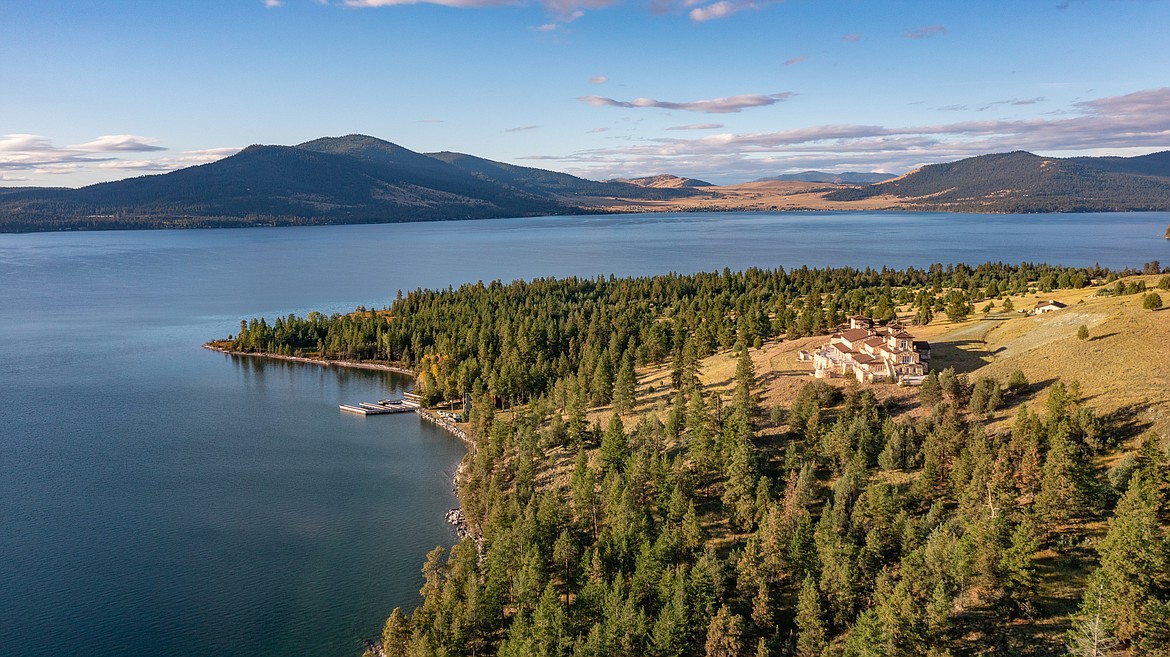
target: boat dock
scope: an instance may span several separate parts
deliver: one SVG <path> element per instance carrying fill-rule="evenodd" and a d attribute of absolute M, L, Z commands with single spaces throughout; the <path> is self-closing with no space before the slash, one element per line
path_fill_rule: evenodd
<path fill-rule="evenodd" d="M 394 400 L 387 399 L 374 402 L 361 402 L 357 405 L 349 404 L 339 404 L 340 411 L 363 415 L 377 415 L 398 413 L 415 411 L 418 407 L 417 403 L 407 400 Z"/>

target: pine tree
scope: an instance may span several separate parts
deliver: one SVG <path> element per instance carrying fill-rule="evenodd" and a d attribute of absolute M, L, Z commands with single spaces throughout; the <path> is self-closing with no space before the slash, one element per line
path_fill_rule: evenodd
<path fill-rule="evenodd" d="M 624 425 L 619 414 L 613 413 L 610 418 L 608 425 L 603 435 L 600 453 L 604 469 L 608 470 L 622 467 L 630 451 L 628 438 L 624 430 Z"/>
<path fill-rule="evenodd" d="M 943 394 L 939 379 L 939 376 L 937 372 L 932 371 L 924 378 L 919 390 L 919 398 L 922 404 L 929 407 L 933 407 L 942 401 Z"/>
<path fill-rule="evenodd" d="M 1055 434 L 1049 436 L 1049 449 L 1044 463 L 1040 489 L 1036 497 L 1036 509 L 1039 516 L 1050 524 L 1063 522 L 1081 515 L 1093 509 L 1096 483 L 1092 463 L 1069 435 L 1065 424 L 1055 427 Z"/>
<path fill-rule="evenodd" d="M 740 413 L 749 424 L 758 413 L 758 404 L 752 391 L 756 378 L 754 366 L 748 350 L 744 343 L 740 341 L 737 345 L 738 356 L 735 377 L 736 385 L 733 398 L 733 405 L 735 412 Z"/>
<path fill-rule="evenodd" d="M 660 657 L 681 657 L 687 650 L 690 643 L 691 627 L 689 623 L 689 609 L 687 593 L 687 580 L 685 568 L 679 567 L 666 570 L 660 588 L 667 596 L 659 612 L 651 632 L 651 643 L 654 649 L 654 654 Z"/>
<path fill-rule="evenodd" d="M 532 614 L 532 625 L 531 629 L 533 642 L 532 649 L 528 654 L 540 657 L 558 657 L 564 653 L 566 634 L 568 621 L 566 617 L 565 609 L 560 602 L 560 597 L 551 582 L 545 588 L 535 609 Z"/>
<path fill-rule="evenodd" d="M 727 479 L 722 500 L 729 513 L 733 526 L 743 531 L 750 530 L 755 517 L 754 493 L 756 478 L 750 443 L 742 440 L 732 451 L 727 467 Z"/>
<path fill-rule="evenodd" d="M 614 377 L 608 351 L 603 350 L 593 371 L 591 390 L 593 404 L 598 406 L 607 404 L 612 400 L 614 384 Z"/>
<path fill-rule="evenodd" d="M 411 638 L 411 629 L 409 621 L 402 612 L 400 608 L 396 607 L 385 623 L 381 635 L 381 642 L 383 653 L 388 656 L 400 656 L 406 654 Z"/>
<path fill-rule="evenodd" d="M 568 606 L 569 594 L 574 577 L 574 568 L 579 559 L 578 547 L 576 542 L 568 530 L 563 530 L 553 545 L 552 558 L 565 589 L 564 598 L 564 604 Z"/>
<path fill-rule="evenodd" d="M 1159 522 L 1159 497 L 1155 484 L 1139 473 L 1131 482 L 1126 494 L 1118 504 L 1106 535 L 1099 546 L 1100 566 L 1091 576 L 1082 607 L 1082 614 L 1091 615 L 1099 607 L 1112 636 L 1123 643 L 1129 643 L 1140 636 L 1145 607 L 1165 584 L 1170 567 L 1164 543 L 1165 533 Z"/>
<path fill-rule="evenodd" d="M 598 530 L 598 498 L 596 490 L 597 482 L 596 472 L 589 466 L 587 454 L 579 449 L 570 482 L 572 506 L 579 522 L 591 532 L 592 536 L 596 539 Z"/>
<path fill-rule="evenodd" d="M 726 605 L 722 605 L 709 624 L 705 644 L 707 657 L 742 657 L 744 649 L 744 622 L 742 617 L 733 613 Z"/>
<path fill-rule="evenodd" d="M 580 377 L 573 376 L 570 383 L 567 398 L 568 420 L 567 424 L 569 436 L 576 444 L 581 445 L 587 437 L 587 427 L 586 410 L 587 404 L 586 395 L 580 382 Z"/>
<path fill-rule="evenodd" d="M 680 344 L 676 345 L 672 369 L 672 385 L 676 391 L 690 392 L 698 386 L 698 353 L 694 338 L 690 335 L 686 335 Z"/>
<path fill-rule="evenodd" d="M 964 294 L 960 291 L 954 290 L 947 296 L 947 304 L 945 310 L 948 320 L 952 322 L 961 322 L 966 320 L 970 313 L 970 307 Z"/>
<path fill-rule="evenodd" d="M 821 657 L 826 645 L 826 632 L 820 600 L 815 579 L 811 575 L 807 575 L 801 586 L 795 621 L 798 633 L 796 643 L 795 657 Z"/>
<path fill-rule="evenodd" d="M 1010 615 L 1028 615 L 1031 610 L 1031 602 L 1035 596 L 1038 578 L 1036 574 L 1035 555 L 1039 547 L 1035 537 L 1033 524 L 1030 517 L 1024 517 L 1016 526 L 1012 534 L 1009 547 L 1002 554 L 999 566 L 1004 608 Z"/>
<path fill-rule="evenodd" d="M 686 443 L 688 449 L 696 467 L 696 473 L 699 484 L 705 488 L 716 471 L 718 466 L 719 457 L 715 437 L 711 426 L 712 422 L 702 396 L 697 390 L 691 397 L 688 403 L 685 423 L 687 428 Z"/>
<path fill-rule="evenodd" d="M 615 412 L 625 414 L 630 413 L 635 407 L 637 402 L 636 393 L 636 377 L 633 358 L 631 353 L 627 351 L 620 368 L 614 384 L 613 397 L 613 404 Z"/>
<path fill-rule="evenodd" d="M 1107 657 L 1112 654 L 1118 644 L 1109 633 L 1103 613 L 1102 597 L 1098 594 L 1094 598 L 1090 608 L 1074 626 L 1067 636 L 1067 643 L 1072 657 Z"/>

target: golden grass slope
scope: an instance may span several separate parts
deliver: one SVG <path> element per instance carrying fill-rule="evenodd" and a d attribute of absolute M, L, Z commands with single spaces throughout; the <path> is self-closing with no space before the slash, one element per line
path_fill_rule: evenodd
<path fill-rule="evenodd" d="M 933 370 L 953 367 L 973 380 L 987 375 L 1003 381 L 1018 368 L 1038 390 L 1057 380 L 1078 383 L 1085 400 L 1102 415 L 1130 408 L 1138 414 L 1138 421 L 1170 439 L 1170 307 L 1155 312 L 1142 308 L 1143 293 L 1117 297 L 1097 297 L 1100 286 L 1011 297 L 1016 312 L 977 313 L 965 322 L 949 322 L 942 315 L 926 326 L 909 327 L 917 338 L 931 341 Z M 766 343 L 750 352 L 757 374 L 758 393 L 764 411 L 774 406 L 789 407 L 804 383 L 811 381 L 812 364 L 797 362 L 797 353 L 827 343 L 827 335 Z M 638 407 L 631 417 L 655 410 L 663 419 L 675 393 L 670 385 L 670 363 L 638 369 Z M 707 394 L 718 392 L 728 399 L 734 386 L 735 354 L 724 350 L 701 361 L 700 379 Z M 917 401 L 917 389 L 885 384 L 874 384 L 870 387 L 879 399 L 894 399 L 912 407 Z M 1052 299 L 1067 304 L 1067 308 L 1037 317 L 1018 311 L 1032 309 L 1037 302 Z M 608 406 L 589 410 L 589 421 L 605 425 L 612 411 Z M 1152 290 L 1160 276 L 1135 276 L 1122 281 L 1142 280 Z M 1081 324 L 1087 326 L 1090 338 L 1083 340 L 1076 335 Z M 1169 303 L 1170 292 L 1160 292 Z M 997 310 L 1004 303 L 996 299 Z"/>
<path fill-rule="evenodd" d="M 759 181 L 733 185 L 696 188 L 704 193 L 687 198 L 657 201 L 645 200 L 595 198 L 584 201 L 589 205 L 610 212 L 658 212 L 824 210 L 895 210 L 906 206 L 904 199 L 886 195 L 857 201 L 842 202 L 825 200 L 824 196 L 830 191 L 849 186 L 793 181 Z"/>

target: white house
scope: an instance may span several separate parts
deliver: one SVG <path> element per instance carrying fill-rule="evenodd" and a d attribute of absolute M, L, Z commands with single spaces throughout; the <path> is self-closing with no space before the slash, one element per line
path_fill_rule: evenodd
<path fill-rule="evenodd" d="M 917 341 L 898 324 L 875 329 L 869 317 L 850 317 L 849 328 L 844 328 L 831 336 L 829 343 L 816 351 L 813 357 L 815 378 L 828 378 L 853 376 L 860 382 L 872 382 L 879 379 L 890 379 L 898 382 L 919 383 L 929 367 L 930 351 L 929 342 Z"/>
<path fill-rule="evenodd" d="M 1067 307 L 1067 305 L 1054 300 L 1044 301 L 1038 302 L 1032 311 L 1032 315 L 1038 315 L 1062 309 Z"/>

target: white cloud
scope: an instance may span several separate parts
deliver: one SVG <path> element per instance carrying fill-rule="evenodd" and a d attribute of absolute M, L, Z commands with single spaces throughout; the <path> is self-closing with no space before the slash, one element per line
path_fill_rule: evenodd
<path fill-rule="evenodd" d="M 29 134 L 10 134 L 0 137 L 0 170 L 28 172 L 39 175 L 53 175 L 74 174 L 85 171 L 114 170 L 167 171 L 217 160 L 234 154 L 241 149 L 234 147 L 187 151 L 171 157 L 145 159 L 133 157 L 132 154 L 165 151 L 165 147 L 157 146 L 154 138 L 132 135 L 105 135 L 77 145 L 58 147 L 45 137 Z"/>
<path fill-rule="evenodd" d="M 109 135 L 99 137 L 89 142 L 68 147 L 70 149 L 89 152 L 117 152 L 121 151 L 136 152 L 167 150 L 163 147 L 155 146 L 156 139 L 132 135 Z"/>
<path fill-rule="evenodd" d="M 530 28 L 537 31 L 550 32 L 562 29 L 565 24 L 572 22 L 584 16 L 585 10 L 604 8 L 616 3 L 619 0 L 538 0 L 552 20 L 546 23 Z M 456 8 L 485 8 L 507 6 L 522 6 L 528 4 L 527 0 L 339 0 L 338 5 L 353 8 L 371 8 L 421 4 L 432 4 Z"/>
<path fill-rule="evenodd" d="M 727 0 L 722 0 L 703 7 L 699 7 L 692 9 L 689 13 L 689 17 L 696 22 L 703 22 L 709 20 L 723 18 L 732 14 L 739 10 L 738 6 Z"/>
<path fill-rule="evenodd" d="M 736 113 L 747 108 L 767 106 L 789 99 L 793 94 L 789 92 L 771 94 L 745 94 L 722 98 L 684 102 L 662 101 L 649 98 L 637 98 L 631 101 L 622 101 L 600 96 L 584 96 L 577 99 L 593 106 L 609 106 L 625 108 L 656 108 L 711 113 Z"/>
<path fill-rule="evenodd" d="M 164 172 L 216 161 L 235 154 L 243 149 L 236 147 L 225 147 L 181 152 L 177 157 L 162 158 L 141 160 L 137 159 L 129 160 L 110 160 L 99 163 L 95 167 L 102 169 Z"/>
<path fill-rule="evenodd" d="M 703 123 L 701 124 L 691 124 L 668 127 L 667 130 L 704 130 L 719 129 L 724 127 L 723 124 L 713 123 Z"/>
<path fill-rule="evenodd" d="M 858 124 L 828 124 L 764 133 L 721 133 L 691 139 L 659 138 L 627 146 L 583 151 L 561 158 L 573 173 L 599 179 L 666 172 L 706 179 L 751 178 L 779 168 L 863 168 L 902 172 L 929 162 L 944 162 L 982 154 L 1023 149 L 1040 152 L 1147 152 L 1170 149 L 1170 86 L 1080 102 L 1067 107 L 1065 114 L 1038 118 L 968 121 L 896 127 Z M 1002 107 L 1029 105 L 1042 99 L 996 101 Z"/>
<path fill-rule="evenodd" d="M 909 30 L 902 35 L 903 38 L 913 40 L 945 35 L 949 32 L 946 27 L 942 25 L 931 25 Z"/>
<path fill-rule="evenodd" d="M 263 3 L 266 8 L 276 8 L 284 6 L 283 0 L 263 0 Z"/>
<path fill-rule="evenodd" d="M 683 7 L 695 7 L 687 14 L 693 22 L 702 22 L 725 18 L 745 10 L 759 10 L 770 4 L 782 2 L 784 0 L 720 0 L 704 6 L 694 6 L 702 4 L 707 0 L 682 0 Z"/>
<path fill-rule="evenodd" d="M 479 8 L 523 4 L 515 0 L 343 0 L 342 5 L 347 7 L 358 8 L 369 8 L 421 4 L 434 4 L 451 7 L 462 8 Z"/>
<path fill-rule="evenodd" d="M 604 75 L 596 75 L 591 77 L 589 81 L 593 84 L 603 84 L 608 82 L 608 77 Z"/>
<path fill-rule="evenodd" d="M 536 125 L 522 125 L 505 129 L 504 131 L 509 133 L 516 132 L 528 131 L 540 128 L 542 126 Z"/>

